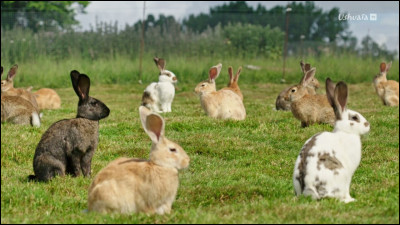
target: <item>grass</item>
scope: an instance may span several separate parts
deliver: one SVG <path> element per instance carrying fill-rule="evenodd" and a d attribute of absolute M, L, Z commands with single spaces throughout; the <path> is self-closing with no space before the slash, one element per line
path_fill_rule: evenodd
<path fill-rule="evenodd" d="M 130 215 L 86 213 L 88 188 L 93 178 L 77 177 L 57 177 L 48 183 L 27 182 L 27 176 L 33 173 L 32 161 L 35 149 L 42 135 L 51 124 L 61 119 L 75 117 L 78 99 L 70 86 L 56 89 L 62 100 L 62 109 L 45 111 L 40 128 L 3 123 L 1 129 L 1 223 L 328 223 L 399 223 L 399 107 L 384 107 L 373 90 L 372 83 L 349 84 L 349 108 L 362 113 L 371 124 L 371 132 L 362 139 L 362 161 L 353 177 L 350 194 L 358 201 L 344 204 L 334 199 L 314 201 L 309 198 L 295 196 L 292 181 L 292 176 L 295 160 L 304 142 L 317 132 L 333 130 L 330 125 L 316 125 L 306 128 L 300 128 L 300 121 L 296 120 L 290 112 L 274 111 L 276 95 L 288 85 L 271 83 L 241 84 L 247 115 L 244 121 L 221 121 L 209 118 L 202 111 L 198 98 L 193 92 L 195 84 L 180 83 L 172 107 L 173 112 L 161 115 L 166 119 L 166 136 L 180 144 L 191 158 L 190 168 L 180 172 L 180 185 L 176 200 L 173 204 L 171 214 L 162 216 L 139 214 Z M 148 158 L 151 141 L 140 125 L 138 109 L 145 84 L 96 84 L 90 89 L 90 94 L 106 103 L 111 110 L 110 117 L 100 121 L 100 141 L 92 161 L 92 175 L 94 176 L 111 161 L 121 156 L 143 158 Z M 224 86 L 226 82 L 218 81 L 218 87 Z M 319 92 L 324 92 L 323 84 Z"/>

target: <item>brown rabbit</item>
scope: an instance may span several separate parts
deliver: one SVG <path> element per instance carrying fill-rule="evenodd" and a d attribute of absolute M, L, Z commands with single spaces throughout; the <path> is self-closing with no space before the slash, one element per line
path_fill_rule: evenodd
<path fill-rule="evenodd" d="M 9 71 L 6 79 L 1 81 L 1 91 L 2 95 L 7 96 L 19 96 L 25 99 L 31 103 L 37 111 L 39 114 L 39 108 L 35 98 L 32 93 L 25 89 L 21 88 L 14 88 L 13 80 L 15 77 L 18 69 L 18 65 L 16 63 Z"/>
<path fill-rule="evenodd" d="M 89 211 L 95 211 L 103 213 L 111 212 L 124 213 L 133 213 L 142 212 L 150 214 L 156 213 L 159 214 L 170 213 L 172 204 L 176 197 L 179 184 L 178 170 L 183 169 L 189 166 L 190 159 L 182 147 L 174 142 L 169 140 L 164 136 L 165 124 L 164 119 L 156 113 L 151 111 L 144 106 L 140 106 L 139 110 L 141 122 L 144 129 L 151 139 L 152 143 L 149 160 L 130 158 L 120 158 L 111 162 L 96 175 L 89 189 L 88 196 L 88 207 Z"/>
<path fill-rule="evenodd" d="M 276 110 L 280 110 L 289 111 L 290 109 L 290 101 L 286 101 L 285 98 L 285 96 L 290 88 L 293 88 L 295 85 L 289 87 L 284 89 L 278 96 L 276 100 Z M 306 88 L 307 88 L 308 94 L 313 95 L 317 94 L 316 93 L 316 89 L 318 89 L 320 85 L 319 86 L 319 81 L 314 77 L 312 77 Z M 304 64 L 302 60 L 300 63 L 300 65 L 302 70 L 303 76 L 301 80 L 303 80 L 303 79 L 307 72 L 311 69 L 311 65 L 307 63 L 308 64 Z"/>
<path fill-rule="evenodd" d="M 294 116 L 301 121 L 301 126 L 305 127 L 314 123 L 327 123 L 333 126 L 335 122 L 335 117 L 334 112 L 330 104 L 326 95 L 313 95 L 308 93 L 307 86 L 315 74 L 316 69 L 312 67 L 306 74 L 303 78 L 300 84 L 296 85 L 288 90 L 284 100 L 291 101 L 291 110 Z"/>
<path fill-rule="evenodd" d="M 392 62 L 388 63 L 382 62 L 380 65 L 380 72 L 379 74 L 375 76 L 373 81 L 376 92 L 381 99 L 384 105 L 391 106 L 398 106 L 399 104 L 399 84 L 397 81 L 391 80 L 387 80 L 387 73 L 390 68 L 392 64 Z"/>
<path fill-rule="evenodd" d="M 42 88 L 33 93 L 35 98 L 38 104 L 39 109 L 59 109 L 61 106 L 61 100 L 59 96 L 55 90 L 48 88 Z"/>
<path fill-rule="evenodd" d="M 27 125 L 29 124 L 33 126 L 40 127 L 40 119 L 39 115 L 36 110 L 30 102 L 19 96 L 8 96 L 1 94 L 1 122 L 8 122 L 16 124 Z M 3 67 L 1 67 L 1 76 L 3 73 Z"/>
<path fill-rule="evenodd" d="M 82 172 L 85 177 L 91 175 L 91 161 L 98 144 L 99 138 L 99 120 L 105 118 L 109 115 L 110 111 L 108 107 L 99 100 L 89 96 L 90 80 L 88 76 L 77 71 L 73 70 L 70 74 L 72 85 L 75 92 L 79 99 L 76 118 L 60 120 L 52 124 L 42 136 L 36 148 L 33 162 L 33 166 L 35 175 L 30 175 L 29 180 L 48 181 L 58 175 L 62 176 L 66 174 L 71 174 L 78 177 Z"/>
<path fill-rule="evenodd" d="M 216 91 L 216 87 L 215 80 L 218 77 L 222 67 L 221 62 L 219 64 L 210 68 L 209 73 L 209 79 L 198 84 L 195 89 L 195 92 L 199 95 L 202 108 L 203 108 L 207 115 L 213 118 L 224 119 L 244 120 L 246 117 L 246 111 L 243 102 L 238 94 L 237 94 L 231 90 L 223 89 Z"/>
<path fill-rule="evenodd" d="M 238 85 L 238 79 L 242 69 L 242 67 L 239 67 L 239 68 L 234 78 L 233 75 L 233 68 L 231 67 L 228 68 L 228 73 L 230 77 L 230 80 L 227 86 L 227 87 L 220 89 L 223 90 L 231 90 L 240 96 L 240 97 L 243 102 L 243 95 Z"/>

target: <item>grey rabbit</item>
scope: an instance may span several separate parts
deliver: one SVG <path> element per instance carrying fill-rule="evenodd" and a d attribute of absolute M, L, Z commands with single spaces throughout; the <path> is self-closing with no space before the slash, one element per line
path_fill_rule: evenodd
<path fill-rule="evenodd" d="M 43 135 L 36 149 L 33 162 L 33 166 L 35 174 L 29 176 L 29 180 L 45 181 L 47 182 L 57 175 L 71 174 L 73 176 L 79 176 L 82 170 L 83 176 L 90 176 L 91 172 L 91 161 L 98 144 L 99 132 L 99 120 L 105 118 L 109 115 L 110 111 L 108 107 L 99 100 L 89 96 L 90 80 L 88 76 L 77 71 L 73 70 L 70 74 L 73 88 L 79 98 L 78 107 L 77 118 L 61 120 L 52 124 L 49 128 Z"/>

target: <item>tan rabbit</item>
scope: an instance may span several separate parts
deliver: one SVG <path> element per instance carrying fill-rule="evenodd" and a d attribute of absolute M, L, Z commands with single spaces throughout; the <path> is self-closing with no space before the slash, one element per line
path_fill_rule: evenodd
<path fill-rule="evenodd" d="M 136 159 L 132 158 L 120 158 L 111 162 L 96 175 L 89 189 L 88 196 L 88 205 L 89 211 L 127 213 L 133 213 L 142 212 L 150 214 L 156 213 L 159 214 L 170 213 L 172 204 L 175 199 L 179 185 L 178 170 L 183 169 L 189 166 L 190 159 L 182 147 L 174 142 L 167 139 L 164 135 L 165 122 L 161 116 L 154 112 L 152 112 L 144 106 L 139 106 L 140 117 L 143 128 L 152 140 L 152 145 L 149 160 Z"/>
<path fill-rule="evenodd" d="M 383 102 L 384 105 L 391 106 L 398 106 L 399 104 L 399 84 L 397 81 L 391 80 L 387 80 L 387 73 L 390 68 L 392 64 L 392 62 L 388 63 L 382 62 L 380 65 L 380 72 L 379 74 L 375 76 L 373 81 L 376 92 Z"/>
<path fill-rule="evenodd" d="M 209 73 L 209 79 L 198 84 L 195 89 L 195 92 L 199 95 L 202 108 L 203 108 L 207 115 L 213 118 L 224 119 L 244 120 L 246 117 L 246 111 L 243 102 L 238 94 L 237 94 L 231 90 L 223 89 L 216 91 L 216 87 L 215 80 L 218 77 L 222 67 L 221 62 L 219 64 L 210 68 Z"/>
<path fill-rule="evenodd" d="M 42 88 L 33 93 L 35 98 L 37 102 L 39 109 L 59 109 L 61 106 L 61 100 L 59 96 L 55 90 L 48 88 Z"/>
<path fill-rule="evenodd" d="M 306 74 L 303 78 L 300 84 L 296 85 L 288 90 L 284 100 L 291 101 L 291 110 L 294 116 L 301 121 L 301 126 L 305 127 L 314 123 L 326 123 L 334 125 L 335 121 L 335 117 L 334 112 L 330 104 L 326 95 L 313 95 L 308 93 L 307 86 L 315 74 L 317 68 L 311 68 Z"/>
<path fill-rule="evenodd" d="M 238 79 L 242 69 L 242 67 L 239 67 L 239 68 L 234 78 L 233 75 L 233 68 L 231 67 L 228 68 L 228 73 L 230 77 L 230 80 L 227 86 L 227 87 L 220 89 L 223 90 L 231 90 L 240 96 L 240 97 L 243 102 L 243 95 L 238 85 Z"/>
<path fill-rule="evenodd" d="M 31 103 L 37 111 L 38 113 L 39 111 L 38 105 L 35 98 L 31 92 L 25 89 L 19 88 L 14 88 L 13 80 L 16 75 L 18 69 L 18 65 L 16 63 L 9 71 L 6 79 L 1 81 L 1 90 L 2 96 L 19 96 L 25 99 Z"/>
<path fill-rule="evenodd" d="M 29 124 L 33 126 L 40 127 L 40 119 L 39 115 L 36 110 L 30 102 L 19 96 L 8 96 L 1 94 L 1 122 L 8 122 L 16 124 L 27 125 Z M 3 73 L 3 67 L 1 67 L 1 76 Z"/>
<path fill-rule="evenodd" d="M 289 92 L 287 92 L 289 89 L 294 87 L 296 85 L 294 85 L 284 89 L 278 96 L 276 100 L 276 110 L 279 110 L 290 111 L 290 101 L 285 101 L 285 95 Z M 306 88 L 307 88 L 308 94 L 313 95 L 317 94 L 316 93 L 316 89 L 318 89 L 320 85 L 319 86 L 319 81 L 314 77 L 312 77 Z M 303 80 L 303 79 L 307 72 L 311 69 L 311 65 L 307 63 L 308 64 L 304 64 L 301 60 L 300 65 L 302 70 L 303 76 L 301 80 Z"/>

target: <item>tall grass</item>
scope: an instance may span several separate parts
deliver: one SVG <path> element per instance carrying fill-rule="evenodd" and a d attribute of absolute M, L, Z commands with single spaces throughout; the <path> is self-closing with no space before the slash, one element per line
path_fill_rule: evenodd
<path fill-rule="evenodd" d="M 55 88 L 69 87 L 69 72 L 75 69 L 90 76 L 94 84 L 136 84 L 139 79 L 139 58 L 130 58 L 118 54 L 108 59 L 101 59 L 93 60 L 78 56 L 58 61 L 43 57 L 34 58 L 27 62 L 9 62 L 6 58 L 1 58 L 1 64 L 4 68 L 6 74 L 9 69 L 15 63 L 19 64 L 19 70 L 14 82 L 16 87 L 23 87 L 32 86 L 36 88 L 46 87 Z M 280 83 L 282 78 L 283 70 L 282 66 L 283 64 L 282 60 L 274 60 L 262 58 L 249 59 L 237 57 L 188 57 L 176 55 L 176 56 L 165 57 L 167 62 L 166 68 L 174 72 L 179 80 L 178 84 L 193 84 L 206 79 L 208 75 L 208 71 L 210 67 L 221 62 L 223 66 L 221 74 L 216 83 L 224 83 L 228 82 L 227 68 L 232 65 L 235 71 L 240 66 L 244 67 L 240 77 L 240 82 L 244 84 L 265 83 Z M 377 60 L 369 58 L 364 59 L 351 55 L 345 55 L 341 57 L 307 57 L 302 60 L 309 63 L 317 68 L 316 77 L 322 82 L 328 77 L 334 80 L 343 80 L 349 83 L 360 83 L 364 82 L 371 83 L 373 78 L 379 71 L 379 65 L 381 61 L 385 61 L 385 59 Z M 286 64 L 285 77 L 286 83 L 291 84 L 298 83 L 302 75 L 299 63 L 302 58 L 288 57 Z M 158 70 L 153 61 L 154 55 L 145 54 L 143 61 L 142 83 L 148 83 L 153 82 L 158 80 Z M 388 79 L 399 80 L 399 61 L 395 60 L 388 74 Z M 246 65 L 252 65 L 259 66 L 261 70 L 252 70 L 247 68 Z"/>

